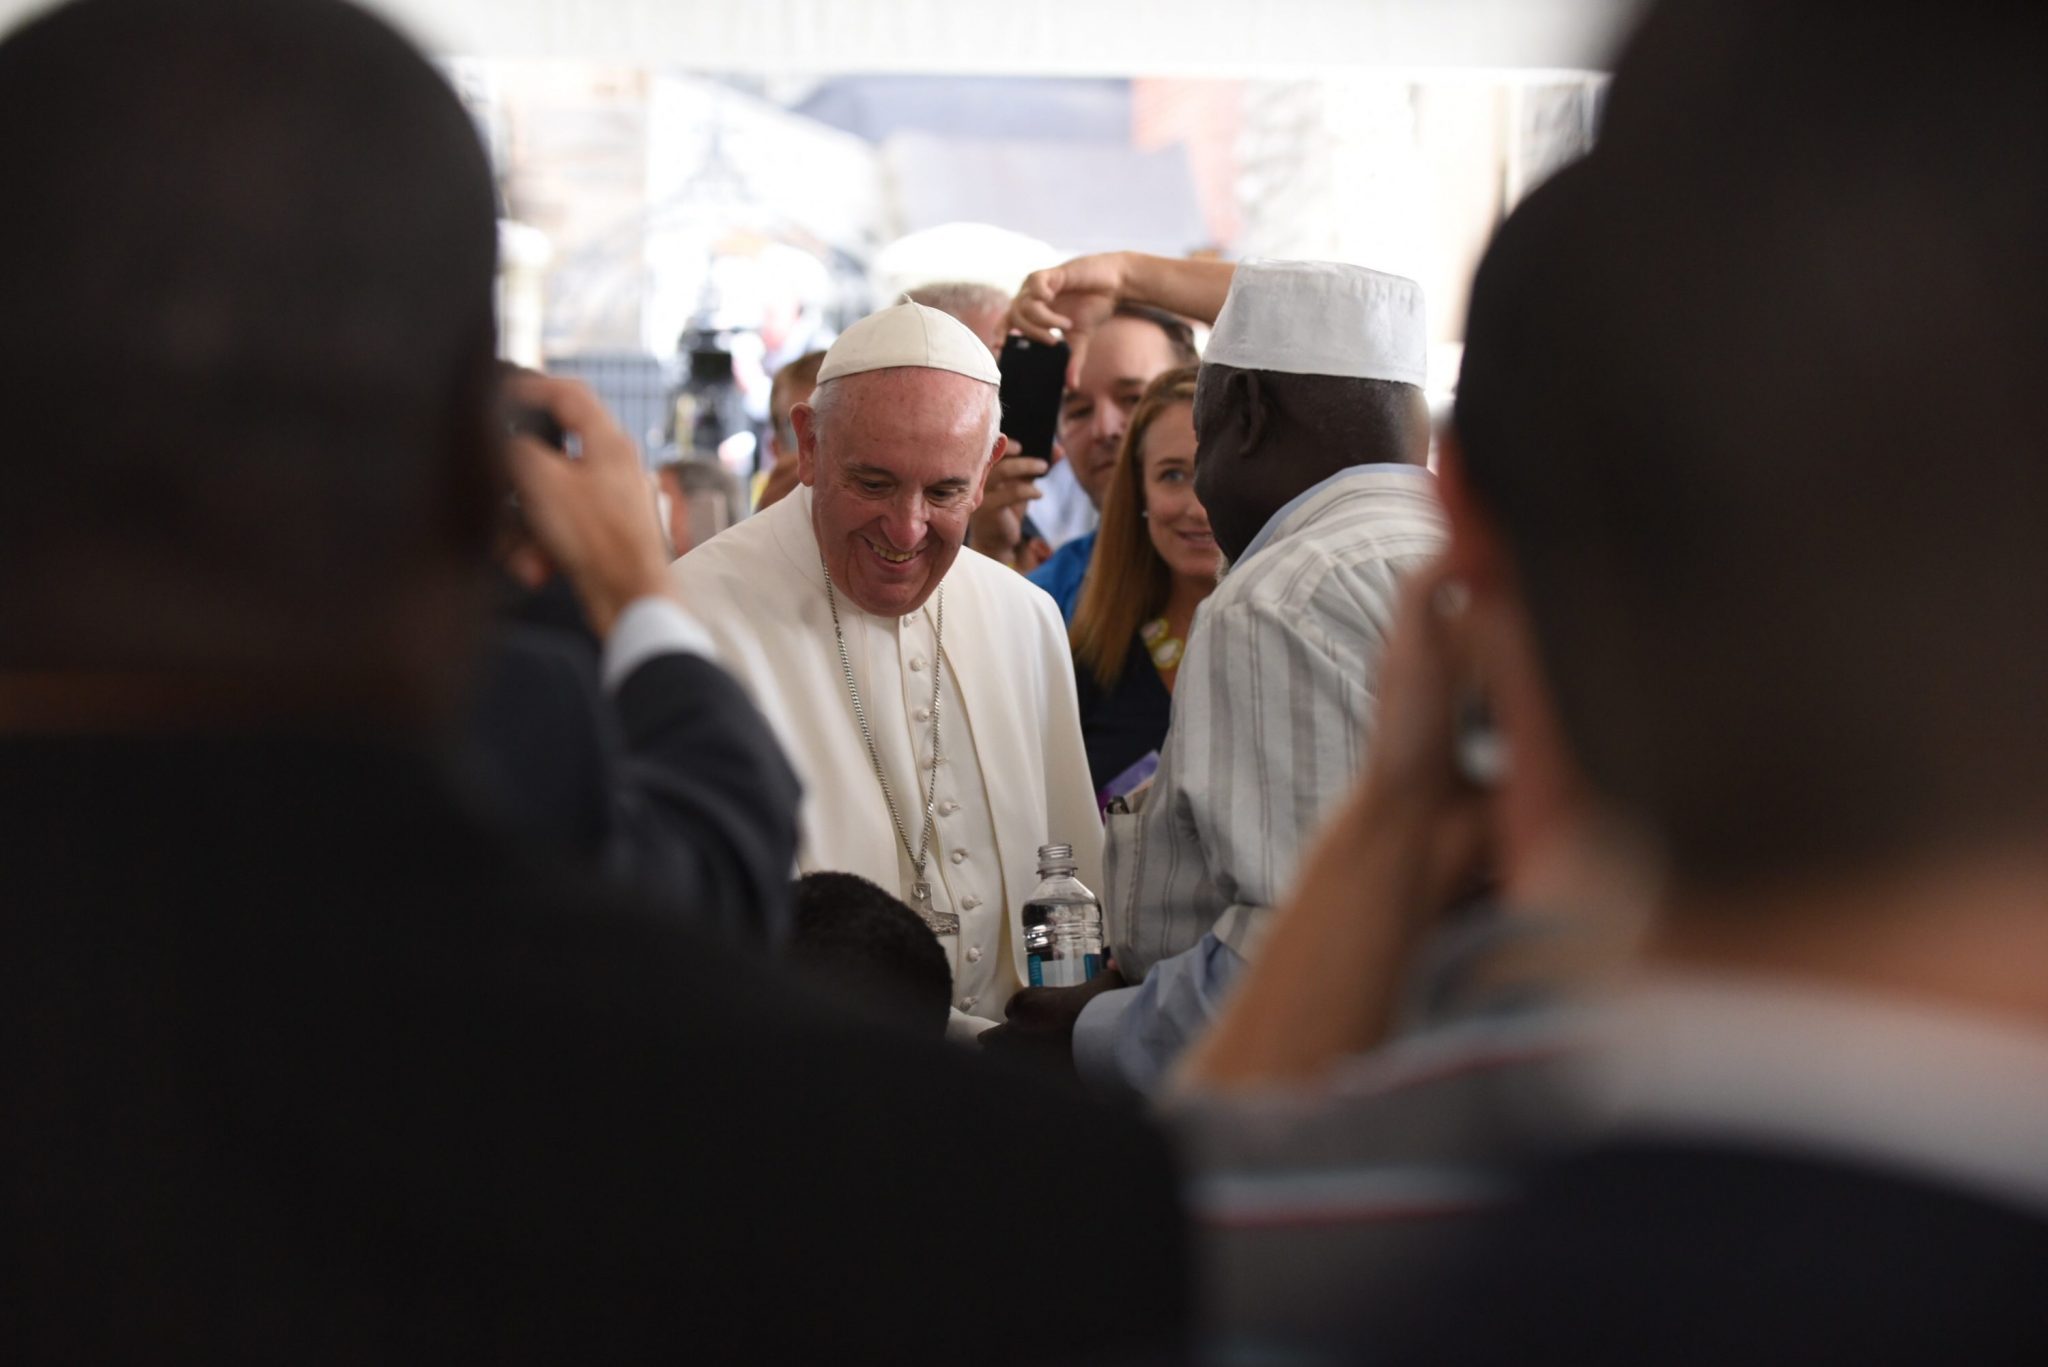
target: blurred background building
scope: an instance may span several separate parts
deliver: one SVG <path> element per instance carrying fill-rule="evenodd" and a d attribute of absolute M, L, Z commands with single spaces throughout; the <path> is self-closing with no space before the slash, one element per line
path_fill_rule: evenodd
<path fill-rule="evenodd" d="M 769 375 L 876 305 L 922 283 L 968 278 L 1011 290 L 1029 270 L 1079 252 L 1112 249 L 1345 259 L 1414 276 L 1426 286 L 1432 313 L 1432 389 L 1441 403 L 1455 381 L 1468 278 L 1491 228 L 1530 186 L 1592 145 L 1604 90 L 1603 68 L 1634 0 L 733 0 L 652 6 L 632 0 L 370 0 L 439 54 L 490 145 L 503 197 L 501 315 L 507 356 L 590 379 L 655 459 L 712 454 L 744 476 L 760 457 Z M 37 5 L 0 0 L 0 20 Z"/>

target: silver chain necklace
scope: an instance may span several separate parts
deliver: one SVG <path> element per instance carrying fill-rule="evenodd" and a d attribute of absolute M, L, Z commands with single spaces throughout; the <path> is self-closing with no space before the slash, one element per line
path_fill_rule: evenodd
<path fill-rule="evenodd" d="M 914 892 L 920 914 L 929 923 L 934 922 L 930 886 L 926 874 L 934 832 L 937 773 L 940 757 L 940 687 L 943 664 L 943 586 L 938 591 L 934 649 L 930 731 L 931 757 L 929 787 L 924 806 L 924 824 L 918 848 L 913 852 L 884 772 L 850 662 L 830 574 L 820 556 L 839 655 L 852 706 L 896 833 L 914 872 Z"/>

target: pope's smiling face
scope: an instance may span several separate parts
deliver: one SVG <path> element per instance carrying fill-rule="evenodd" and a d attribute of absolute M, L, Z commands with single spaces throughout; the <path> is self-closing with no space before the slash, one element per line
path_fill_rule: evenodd
<path fill-rule="evenodd" d="M 900 616 L 916 611 L 939 586 L 965 539 L 970 514 L 980 505 L 989 468 L 1003 446 L 992 424 L 995 387 L 962 374 L 918 367 L 899 367 L 846 376 L 830 381 L 791 413 L 798 435 L 800 479 L 813 490 L 813 531 L 836 589 L 876 616 Z"/>

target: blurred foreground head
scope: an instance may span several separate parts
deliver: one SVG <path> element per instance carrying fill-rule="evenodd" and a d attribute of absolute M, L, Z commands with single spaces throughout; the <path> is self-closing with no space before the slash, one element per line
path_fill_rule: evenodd
<path fill-rule="evenodd" d="M 453 93 L 423 58 L 381 22 L 333 0 L 81 0 L 22 28 L 0 43 L 0 179 L 10 190 L 0 229 L 0 367 L 12 395 L 0 465 L 0 671 L 63 676 L 210 681 L 292 705 L 295 697 L 409 713 L 439 698 L 462 657 L 463 622 L 492 531 L 497 477 L 491 423 L 495 233 L 492 178 L 470 122 Z"/>
<path fill-rule="evenodd" d="M 939 1037 L 946 1029 L 952 994 L 951 965 L 929 927 L 904 903 L 864 877 L 844 872 L 823 871 L 802 875 L 794 887 L 794 927 L 784 956 L 812 986 L 843 1006 Z"/>
<path fill-rule="evenodd" d="M 2048 413 L 2040 392 L 2048 366 L 2048 82 L 2048 7 L 1986 1 L 1942 7 L 1681 0 L 1659 8 L 1620 63 L 1600 147 L 1517 209 L 1489 252 L 1476 281 L 1456 421 L 1465 491 L 1504 545 L 1569 748 L 1598 788 L 1650 822 L 1681 888 L 1716 893 L 2038 841 L 2048 817 Z"/>

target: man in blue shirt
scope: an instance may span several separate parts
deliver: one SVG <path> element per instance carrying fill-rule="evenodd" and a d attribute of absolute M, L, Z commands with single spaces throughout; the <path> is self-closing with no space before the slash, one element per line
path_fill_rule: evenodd
<path fill-rule="evenodd" d="M 1056 438 L 1064 458 L 1054 466 L 1024 455 L 1007 457 L 990 477 L 990 494 L 974 521 L 974 548 L 1015 566 L 1014 557 L 1002 553 L 1020 537 L 1017 528 L 1025 503 L 1038 498 L 1041 510 L 1032 517 L 1055 553 L 1027 576 L 1052 596 L 1070 623 L 1095 542 L 1097 512 L 1113 471 L 1132 409 L 1152 379 L 1170 368 L 1197 362 L 1190 326 L 1172 314 L 1139 305 L 1124 304 L 1092 333 L 1087 346 L 1076 354 L 1062 402 Z M 1005 475 L 1043 482 L 1017 484 L 1018 497 L 1006 507 L 995 506 Z"/>

